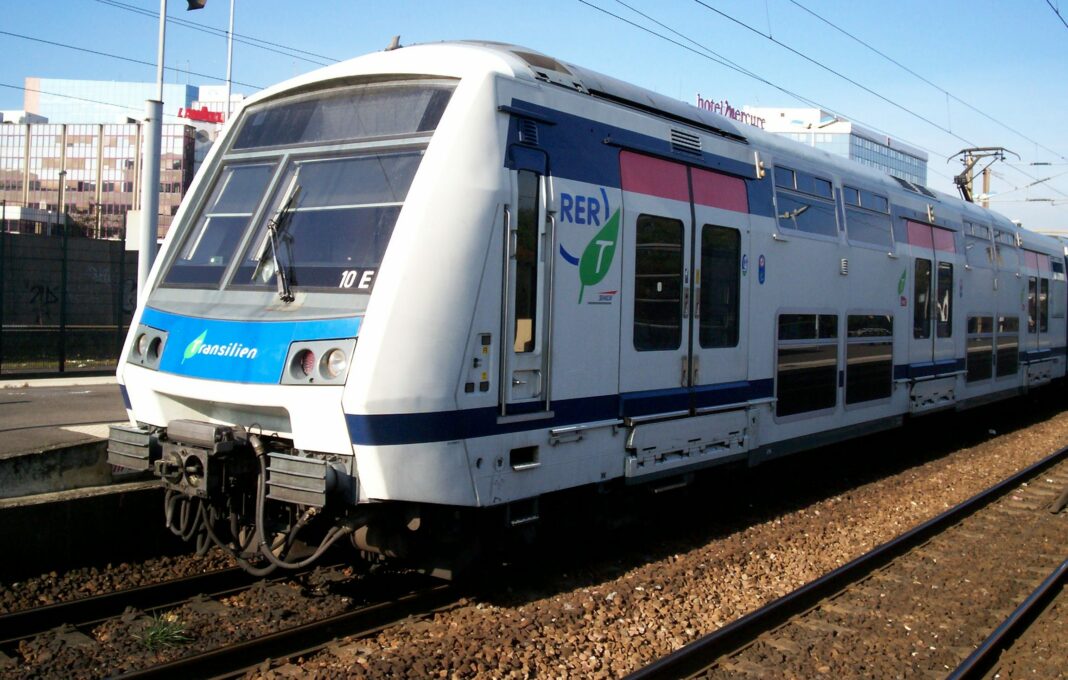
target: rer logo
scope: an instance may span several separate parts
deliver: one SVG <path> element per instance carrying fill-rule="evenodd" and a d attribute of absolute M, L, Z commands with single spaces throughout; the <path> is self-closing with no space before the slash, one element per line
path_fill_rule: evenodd
<path fill-rule="evenodd" d="M 601 187 L 601 201 L 592 196 L 579 196 L 561 192 L 560 217 L 562 221 L 580 225 L 601 226 L 600 230 L 590 239 L 579 258 L 566 251 L 562 243 L 559 247 L 561 257 L 570 264 L 578 266 L 580 283 L 579 305 L 583 302 L 585 288 L 600 283 L 610 271 L 618 241 L 620 216 L 619 208 L 609 216 L 609 204 L 606 190 Z M 604 303 L 604 296 L 600 295 L 598 301 Z M 608 301 L 615 295 L 614 290 Z M 602 225 L 602 216 L 606 218 Z"/>

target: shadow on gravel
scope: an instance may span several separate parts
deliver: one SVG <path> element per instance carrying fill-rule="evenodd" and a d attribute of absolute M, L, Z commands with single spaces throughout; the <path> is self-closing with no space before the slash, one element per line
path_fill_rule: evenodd
<path fill-rule="evenodd" d="M 501 606 L 512 606 L 610 580 L 630 570 L 687 551 L 824 500 L 1006 434 L 1041 423 L 1068 408 L 1068 398 L 1055 386 L 1019 398 L 962 412 L 947 412 L 907 422 L 905 427 L 797 454 L 752 468 L 742 465 L 714 468 L 698 475 L 690 486 L 658 495 L 638 487 L 613 494 L 571 493 L 562 495 L 550 505 L 543 505 L 538 537 L 526 545 L 509 547 L 503 564 L 488 565 L 472 595 Z"/>

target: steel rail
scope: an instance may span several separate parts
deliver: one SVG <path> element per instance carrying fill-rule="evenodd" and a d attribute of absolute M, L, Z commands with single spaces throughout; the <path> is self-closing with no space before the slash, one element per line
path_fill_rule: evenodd
<path fill-rule="evenodd" d="M 1068 559 L 1066 559 L 999 625 L 984 642 L 949 675 L 947 680 L 970 680 L 984 677 L 995 665 L 1002 652 L 1010 648 L 1013 643 L 1039 615 L 1048 603 L 1055 598 L 1063 586 L 1068 574 Z"/>
<path fill-rule="evenodd" d="M 145 585 L 59 603 L 18 611 L 0 616 L 0 649 L 12 649 L 18 641 L 32 637 L 62 624 L 89 625 L 122 614 L 127 607 L 142 609 L 155 609 L 179 603 L 199 594 L 232 590 L 250 586 L 259 580 L 235 567 L 153 584 Z"/>
<path fill-rule="evenodd" d="M 338 638 L 370 633 L 410 616 L 432 612 L 453 603 L 458 596 L 455 586 L 445 583 L 439 583 L 392 599 L 253 639 L 236 643 L 153 667 L 128 673 L 117 677 L 127 680 L 174 678 L 180 680 L 191 678 L 214 678 L 239 676 L 270 659 L 281 659 L 313 653 Z"/>
<path fill-rule="evenodd" d="M 705 670 L 717 659 L 735 652 L 756 640 L 760 635 L 777 627 L 892 561 L 986 506 L 1020 484 L 1068 457 L 1068 446 L 1035 463 L 980 493 L 808 584 L 626 676 L 626 680 L 643 680 L 688 677 Z"/>

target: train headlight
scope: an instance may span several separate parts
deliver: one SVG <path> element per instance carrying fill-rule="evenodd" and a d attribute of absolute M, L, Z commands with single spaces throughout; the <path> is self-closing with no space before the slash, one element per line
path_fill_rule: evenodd
<path fill-rule="evenodd" d="M 323 358 L 321 363 L 320 370 L 326 378 L 332 380 L 344 375 L 348 367 L 348 359 L 344 351 L 337 348 L 329 350 Z"/>
<path fill-rule="evenodd" d="M 129 350 L 126 358 L 127 362 L 153 370 L 158 370 L 167 340 L 168 331 L 157 329 L 144 325 L 139 325 L 134 336 L 134 341 Z"/>
<path fill-rule="evenodd" d="M 299 378 L 304 377 L 313 377 L 316 363 L 316 358 L 314 352 L 308 349 L 304 349 L 297 353 L 292 364 L 294 376 Z"/>
<path fill-rule="evenodd" d="M 286 368 L 282 373 L 280 383 L 285 384 L 300 384 L 304 385 L 339 386 L 345 384 L 356 344 L 356 338 L 345 339 L 299 340 L 291 343 L 286 360 Z"/>

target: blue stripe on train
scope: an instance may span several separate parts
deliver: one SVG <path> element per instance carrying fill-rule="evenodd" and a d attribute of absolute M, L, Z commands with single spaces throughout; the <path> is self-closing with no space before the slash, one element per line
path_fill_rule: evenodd
<path fill-rule="evenodd" d="M 367 415 L 347 414 L 346 420 L 352 442 L 358 445 L 397 445 L 456 440 L 544 429 L 583 423 L 689 410 L 691 404 L 696 408 L 708 408 L 772 397 L 773 379 L 752 380 L 697 387 L 694 391 L 682 388 L 580 398 L 552 402 L 552 417 L 514 422 L 498 422 L 498 411 L 496 407 L 423 413 Z M 517 414 L 538 412 L 539 402 L 509 412 Z"/>

